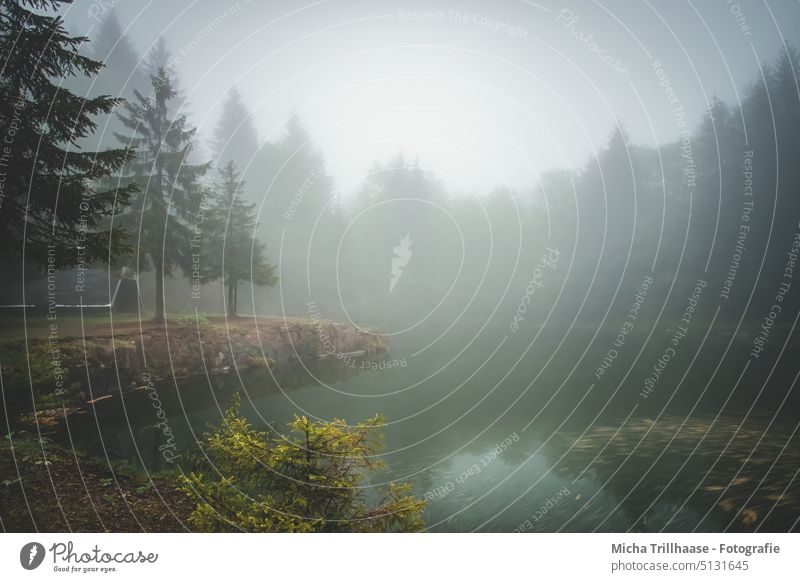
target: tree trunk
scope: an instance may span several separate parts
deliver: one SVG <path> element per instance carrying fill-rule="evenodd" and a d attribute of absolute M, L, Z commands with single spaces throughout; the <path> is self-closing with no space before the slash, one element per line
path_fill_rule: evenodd
<path fill-rule="evenodd" d="M 163 247 L 157 251 L 157 256 L 153 257 L 155 272 L 156 295 L 154 321 L 159 322 L 165 322 L 164 298 L 164 266 L 163 253 L 167 250 Z M 162 162 L 157 159 L 156 176 L 157 192 L 160 202 L 166 202 L 164 194 L 164 182 Z M 157 205 L 151 213 L 158 221 L 159 230 L 168 228 L 168 211 Z M 162 241 L 164 240 L 163 231 L 158 230 L 162 235 Z"/>
<path fill-rule="evenodd" d="M 163 262 L 159 259 L 154 261 L 155 275 L 155 308 L 154 321 L 163 323 L 165 314 L 164 305 L 164 283 Z"/>
<path fill-rule="evenodd" d="M 238 280 L 230 280 L 229 278 L 227 291 L 228 296 L 227 300 L 228 312 L 228 317 L 236 317 L 237 313 L 237 300 Z"/>

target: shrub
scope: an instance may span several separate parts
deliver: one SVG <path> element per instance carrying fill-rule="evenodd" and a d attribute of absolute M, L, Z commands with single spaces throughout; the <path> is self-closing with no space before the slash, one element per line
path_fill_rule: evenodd
<path fill-rule="evenodd" d="M 296 417 L 289 425 L 289 434 L 274 436 L 254 429 L 239 413 L 238 395 L 221 423 L 203 439 L 205 457 L 195 460 L 194 470 L 182 477 L 182 490 L 197 502 L 189 520 L 200 531 L 312 532 L 316 531 L 401 532 L 422 530 L 423 526 L 421 515 L 425 502 L 409 496 L 409 484 L 390 484 L 372 499 L 363 483 L 369 474 L 381 468 L 383 464 L 370 458 L 381 448 L 381 438 L 377 430 L 385 421 L 380 415 L 354 426 L 349 426 L 342 420 L 314 422 L 305 417 Z"/>

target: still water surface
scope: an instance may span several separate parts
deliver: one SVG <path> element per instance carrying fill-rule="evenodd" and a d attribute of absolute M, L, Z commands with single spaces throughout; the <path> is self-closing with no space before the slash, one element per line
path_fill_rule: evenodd
<path fill-rule="evenodd" d="M 283 427 L 296 413 L 322 419 L 343 418 L 353 423 L 379 412 L 388 417 L 382 459 L 387 468 L 373 479 L 374 487 L 391 480 L 413 483 L 415 495 L 429 500 L 424 519 L 432 531 L 762 531 L 796 529 L 800 511 L 798 424 L 778 405 L 771 414 L 733 413 L 715 405 L 677 410 L 662 405 L 685 386 L 666 378 L 660 386 L 662 400 L 643 401 L 633 380 L 601 387 L 569 364 L 577 359 L 568 352 L 548 361 L 548 346 L 533 354 L 525 342 L 499 335 L 490 341 L 477 342 L 460 354 L 439 349 L 419 352 L 393 341 L 391 354 L 374 361 L 330 358 L 285 365 L 272 375 L 266 371 L 246 376 L 160 383 L 157 388 L 180 452 L 196 451 L 196 439 L 219 418 L 234 391 L 242 393 L 242 412 L 259 426 Z M 159 434 L 153 427 L 153 407 L 148 399 L 131 395 L 99 411 L 82 432 L 81 445 L 96 449 L 98 425 L 108 452 L 152 467 L 158 461 Z M 633 367 L 628 378 L 644 377 L 648 369 Z"/>

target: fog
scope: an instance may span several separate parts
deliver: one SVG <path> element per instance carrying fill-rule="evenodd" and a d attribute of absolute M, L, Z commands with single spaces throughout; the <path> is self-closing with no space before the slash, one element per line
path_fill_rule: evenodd
<path fill-rule="evenodd" d="M 415 354 L 444 347 L 448 361 L 464 347 L 464 337 L 507 337 L 524 348 L 550 337 L 566 337 L 554 351 L 607 354 L 605 334 L 616 337 L 644 280 L 649 282 L 635 330 L 671 334 L 698 280 L 708 283 L 701 319 L 740 336 L 758 325 L 791 242 L 796 204 L 781 193 L 795 177 L 779 159 L 796 154 L 793 135 L 781 131 L 797 118 L 794 31 L 781 29 L 793 9 L 783 3 L 758 9 L 729 4 L 583 4 L 567 8 L 512 1 L 490 8 L 483 3 L 397 3 L 319 2 L 288 10 L 273 3 L 150 3 L 77 2 L 63 12 L 66 24 L 89 37 L 81 51 L 106 63 L 103 74 L 77 84 L 87 95 L 148 96 L 149 77 L 163 66 L 177 92 L 168 109 L 194 129 L 189 156 L 194 164 L 210 164 L 198 183 L 213 189 L 226 162 L 236 162 L 242 200 L 254 206 L 253 230 L 277 276 L 277 286 L 240 282 L 238 313 L 340 320 L 379 332 Z M 225 296 L 221 282 L 200 272 L 220 251 L 195 216 L 193 264 L 169 270 L 164 291 L 167 315 L 223 312 Z M 86 149 L 134 145 L 117 112 L 98 121 L 98 132 L 82 144 Z M 95 265 L 97 282 L 83 303 L 108 303 L 120 268 Z M 125 267 L 139 276 L 142 308 L 153 309 L 154 282 L 146 254 Z M 147 221 L 119 219 L 117 225 L 140 230 Z M 30 274 L 27 303 L 37 294 L 36 277 Z"/>
<path fill-rule="evenodd" d="M 757 76 L 758 68 L 799 37 L 790 25 L 793 5 L 781 2 L 739 10 L 748 29 L 743 33 L 729 3 L 578 3 L 567 5 L 513 1 L 488 5 L 484 2 L 317 2 L 286 8 L 275 2 L 121 2 L 80 0 L 64 14 L 69 27 L 92 38 L 112 11 L 140 60 L 162 36 L 171 51 L 187 100 L 186 106 L 201 136 L 210 136 L 228 88 L 236 85 L 250 110 L 261 140 L 278 140 L 292 110 L 301 116 L 315 145 L 332 161 L 330 172 L 342 194 L 352 192 L 375 160 L 388 160 L 401 150 L 415 157 L 457 189 L 484 192 L 501 183 L 523 190 L 531 189 L 545 169 L 583 166 L 588 157 L 601 149 L 618 118 L 624 122 L 634 143 L 652 145 L 673 141 L 679 133 L 651 63 L 661 61 L 685 110 L 689 127 L 698 123 L 714 96 L 735 105 L 743 88 Z M 135 84 L 131 71 L 115 70 L 127 90 Z"/>
<path fill-rule="evenodd" d="M 770 475 L 798 508 L 795 479 L 749 456 L 797 439 L 797 324 L 800 301 L 795 279 L 800 240 L 798 3 L 785 2 L 532 2 L 324 0 L 309 2 L 79 0 L 61 11 L 68 31 L 88 37 L 80 52 L 106 65 L 94 76 L 66 78 L 63 86 L 81 96 L 122 98 L 110 115 L 96 115 L 97 130 L 77 141 L 87 151 L 131 147 L 137 158 L 99 182 L 116 191 L 136 181 L 137 195 L 97 225 L 131 234 L 129 253 L 91 262 L 85 287 L 72 267 L 56 275 L 59 307 L 101 306 L 114 320 L 117 282 L 134 281 L 125 314 L 137 321 L 200 321 L 209 316 L 226 321 L 338 322 L 386 341 L 387 358 L 350 375 L 319 361 L 344 351 L 294 355 L 290 370 L 227 381 L 222 391 L 255 390 L 244 411 L 261 426 L 302 414 L 314 419 L 346 418 L 349 422 L 386 412 L 387 480 L 409 481 L 430 503 L 426 516 L 432 529 L 444 531 L 511 531 L 567 483 L 571 499 L 597 498 L 602 510 L 564 504 L 535 530 L 722 529 L 729 518 L 748 531 L 749 517 L 713 514 L 718 503 L 680 489 L 673 468 L 699 489 L 713 469 L 731 484 L 746 465 L 753 483 Z M 48 301 L 48 278 L 30 257 L 15 261 L 2 303 L 42 308 Z M 195 384 L 182 376 L 169 386 L 183 410 L 174 433 L 190 442 L 205 423 L 220 420 L 219 401 L 181 399 Z M 503 439 L 512 439 L 501 462 L 448 497 L 440 491 Z M 670 478 L 654 501 L 628 501 L 629 485 L 642 491 Z M 773 516 L 766 529 L 798 528 L 788 509 Z M 716 457 L 688 464 L 705 441 Z M 125 452 L 136 449 L 136 437 L 118 436 Z M 608 484 L 639 445 L 641 449 L 612 485 Z M 141 433 L 151 425 L 124 418 Z M 578 453 L 558 465 L 578 442 Z"/>

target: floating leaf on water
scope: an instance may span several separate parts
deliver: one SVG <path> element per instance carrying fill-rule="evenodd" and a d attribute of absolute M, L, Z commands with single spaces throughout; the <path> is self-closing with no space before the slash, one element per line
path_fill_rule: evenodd
<path fill-rule="evenodd" d="M 755 523 L 758 519 L 758 512 L 750 508 L 746 508 L 741 512 L 742 518 L 742 523 L 745 525 L 751 525 Z"/>

